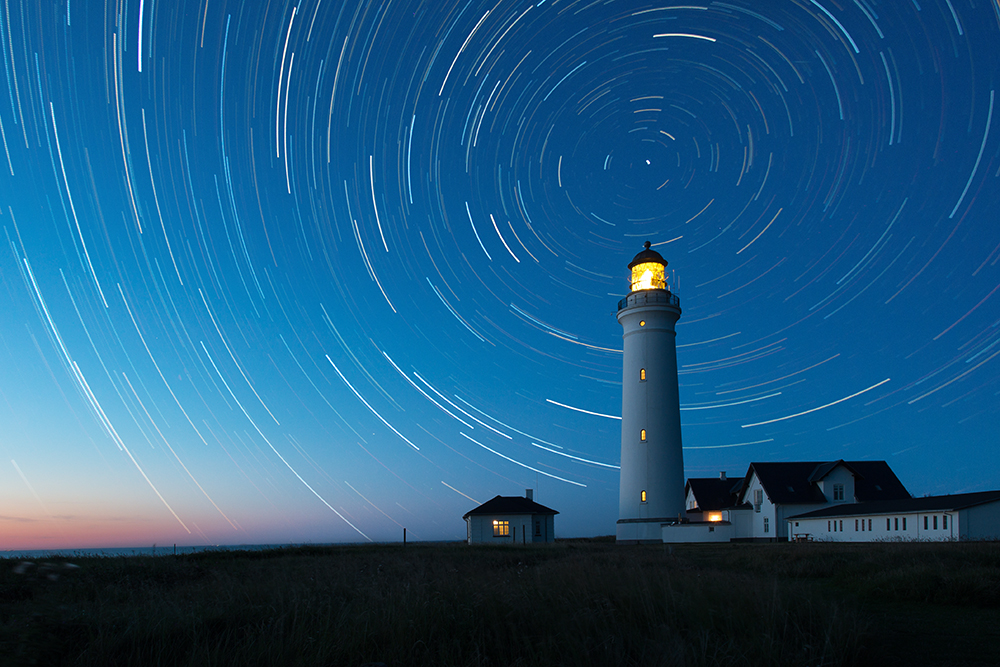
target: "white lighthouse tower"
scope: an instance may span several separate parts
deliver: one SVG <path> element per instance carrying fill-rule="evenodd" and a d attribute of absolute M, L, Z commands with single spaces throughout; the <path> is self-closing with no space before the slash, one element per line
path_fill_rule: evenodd
<path fill-rule="evenodd" d="M 676 521 L 684 512 L 684 473 L 680 422 L 675 325 L 681 314 L 679 298 L 670 291 L 665 279 L 666 260 L 647 243 L 628 266 L 631 271 L 631 292 L 619 302 L 617 319 L 623 328 L 622 426 L 619 517 L 617 524 L 617 542 L 622 543 L 662 541 L 661 524 Z"/>

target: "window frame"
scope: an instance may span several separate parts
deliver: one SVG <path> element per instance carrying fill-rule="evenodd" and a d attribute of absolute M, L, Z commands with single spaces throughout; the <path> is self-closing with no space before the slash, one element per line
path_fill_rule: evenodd
<path fill-rule="evenodd" d="M 510 537 L 510 524 L 509 520 L 495 520 L 493 522 L 493 537 Z"/>

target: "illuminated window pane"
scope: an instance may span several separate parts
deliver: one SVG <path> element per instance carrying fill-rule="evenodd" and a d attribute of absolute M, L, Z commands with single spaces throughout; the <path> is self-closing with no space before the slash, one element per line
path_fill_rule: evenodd
<path fill-rule="evenodd" d="M 641 429 L 640 436 L 640 440 L 642 441 L 646 441 L 646 431 L 645 429 Z"/>
<path fill-rule="evenodd" d="M 632 291 L 658 289 L 665 289 L 664 266 L 656 262 L 647 262 L 635 265 L 632 269 L 631 286 Z"/>
<path fill-rule="evenodd" d="M 646 371 L 644 368 L 640 370 L 640 381 L 645 381 L 646 379 Z"/>
<path fill-rule="evenodd" d="M 646 492 L 647 491 L 643 490 L 641 492 L 641 502 L 645 503 L 647 499 L 646 496 Z"/>
<path fill-rule="evenodd" d="M 645 320 L 641 320 L 639 324 L 641 328 L 645 326 Z"/>
<path fill-rule="evenodd" d="M 503 520 L 505 521 L 493 520 L 493 537 L 509 536 L 509 521 Z"/>

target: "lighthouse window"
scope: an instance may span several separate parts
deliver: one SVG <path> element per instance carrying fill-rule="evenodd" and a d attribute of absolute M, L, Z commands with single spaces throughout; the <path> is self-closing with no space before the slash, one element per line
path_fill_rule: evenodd
<path fill-rule="evenodd" d="M 645 429 L 641 429 L 640 434 L 640 440 L 644 442 L 645 440 L 646 442 L 646 431 Z"/>
<path fill-rule="evenodd" d="M 640 496 L 641 494 L 641 502 L 644 503 L 646 502 L 646 491 L 644 490 L 642 490 Z"/>
<path fill-rule="evenodd" d="M 641 328 L 645 326 L 645 321 L 643 320 L 641 320 L 639 324 Z"/>
<path fill-rule="evenodd" d="M 646 379 L 646 371 L 643 367 L 643 369 L 640 369 L 640 381 L 645 381 Z"/>

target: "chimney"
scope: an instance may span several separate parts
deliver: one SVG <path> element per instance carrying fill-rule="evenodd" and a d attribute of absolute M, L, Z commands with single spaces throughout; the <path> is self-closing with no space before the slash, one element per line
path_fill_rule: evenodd
<path fill-rule="evenodd" d="M 525 498 L 529 500 L 533 500 L 533 489 L 530 489 L 530 488 L 525 490 Z"/>
<path fill-rule="evenodd" d="M 724 481 L 727 479 L 725 471 L 720 471 L 719 478 L 720 480 Z"/>

